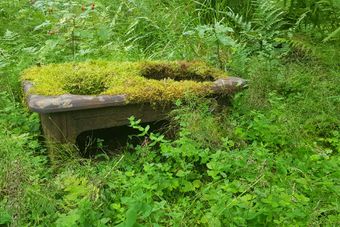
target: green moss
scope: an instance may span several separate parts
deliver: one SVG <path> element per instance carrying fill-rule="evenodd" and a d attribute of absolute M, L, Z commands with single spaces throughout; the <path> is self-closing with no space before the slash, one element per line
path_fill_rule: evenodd
<path fill-rule="evenodd" d="M 126 94 L 130 102 L 163 102 L 172 101 L 182 97 L 186 92 L 190 92 L 200 95 L 206 95 L 211 92 L 209 88 L 214 80 L 227 77 L 226 73 L 220 70 L 210 67 L 204 63 L 196 61 L 189 62 L 185 61 L 175 61 L 171 62 L 161 61 L 121 62 L 97 61 L 89 61 L 91 62 L 52 64 L 40 67 L 36 66 L 28 69 L 23 72 L 21 79 L 32 81 L 35 86 L 30 92 L 35 94 L 46 95 L 76 94 L 83 95 L 99 95 L 106 94 L 113 95 Z"/>

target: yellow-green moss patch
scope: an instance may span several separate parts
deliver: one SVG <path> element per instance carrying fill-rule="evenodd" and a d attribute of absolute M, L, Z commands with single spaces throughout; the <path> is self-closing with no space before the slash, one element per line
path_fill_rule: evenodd
<path fill-rule="evenodd" d="M 211 67 L 202 62 L 194 61 L 190 62 L 184 61 L 172 61 L 174 62 L 160 61 L 124 62 L 94 61 L 75 63 L 52 64 L 44 66 L 38 66 L 30 68 L 24 71 L 21 78 L 23 80 L 28 80 L 34 83 L 34 87 L 30 92 L 35 94 L 46 95 L 78 94 L 81 95 L 118 95 L 125 94 L 130 102 L 162 102 L 173 101 L 182 97 L 185 93 L 190 92 L 200 95 L 208 95 L 211 91 L 212 81 L 227 77 L 227 73 Z"/>

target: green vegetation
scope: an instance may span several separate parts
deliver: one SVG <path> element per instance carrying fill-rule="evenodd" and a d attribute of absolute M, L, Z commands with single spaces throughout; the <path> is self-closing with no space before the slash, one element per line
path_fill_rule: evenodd
<path fill-rule="evenodd" d="M 173 62 L 157 61 L 125 62 L 91 61 L 93 62 L 55 64 L 44 66 L 36 66 L 27 70 L 23 73 L 22 80 L 32 81 L 35 85 L 31 92 L 36 94 L 45 95 L 77 94 L 84 95 L 94 95 L 103 94 L 118 95 L 125 94 L 130 102 L 150 102 L 154 103 L 171 102 L 183 97 L 185 93 L 191 92 L 197 95 L 208 95 L 211 91 L 212 81 L 222 78 L 226 78 L 227 74 L 220 70 L 212 68 L 201 62 L 189 62 L 181 61 Z"/>
<path fill-rule="evenodd" d="M 0 225 L 9 226 L 218 226 L 340 226 L 340 153 L 340 86 L 339 1 L 289 0 L 266 1 L 262 0 L 222 1 L 204 0 L 191 1 L 169 0 L 139 0 L 85 1 L 1 0 L 0 5 L 0 164 Z M 131 116 L 131 125 L 137 132 L 138 144 L 128 144 L 115 153 L 107 149 L 104 141 L 96 140 L 95 144 L 100 153 L 84 159 L 74 147 L 60 145 L 58 157 L 51 163 L 42 139 L 38 116 L 28 112 L 22 105 L 22 96 L 19 77 L 22 71 L 35 65 L 42 65 L 41 70 L 66 62 L 103 61 L 184 60 L 189 61 L 194 59 L 208 63 L 230 73 L 249 80 L 249 88 L 229 99 L 228 107 L 219 106 L 212 100 L 189 96 L 175 102 L 178 108 L 172 113 L 169 129 L 174 135 L 169 137 L 152 131 Z M 95 94 L 106 86 L 99 85 Z M 78 88 L 70 85 L 69 90 Z M 65 81 L 52 81 L 57 84 Z"/>

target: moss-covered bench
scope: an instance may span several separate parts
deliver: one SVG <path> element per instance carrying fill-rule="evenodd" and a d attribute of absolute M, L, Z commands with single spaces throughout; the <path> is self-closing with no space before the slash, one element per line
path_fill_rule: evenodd
<path fill-rule="evenodd" d="M 145 122 L 150 122 L 163 119 L 170 110 L 173 102 L 189 92 L 199 96 L 208 96 L 214 94 L 230 94 L 245 86 L 245 81 L 239 78 L 228 76 L 225 72 L 211 67 L 199 61 L 175 61 L 171 62 L 159 61 L 125 62 L 92 61 L 88 62 L 76 63 L 53 64 L 42 66 L 35 66 L 24 71 L 21 78 L 23 83 L 28 109 L 39 113 L 44 133 L 48 140 L 63 143 L 75 143 L 77 136 L 82 132 L 90 130 L 106 128 L 128 124 L 128 117 L 133 115 Z"/>

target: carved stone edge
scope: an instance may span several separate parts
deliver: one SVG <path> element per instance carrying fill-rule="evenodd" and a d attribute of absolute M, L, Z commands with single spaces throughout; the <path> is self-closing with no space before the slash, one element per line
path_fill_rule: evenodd
<path fill-rule="evenodd" d="M 120 95 L 100 95 L 96 96 L 84 95 L 77 95 L 67 94 L 55 96 L 48 96 L 32 94 L 29 93 L 29 90 L 34 86 L 32 82 L 28 81 L 23 81 L 22 83 L 23 89 L 25 94 L 28 107 L 31 111 L 45 114 L 50 113 L 62 112 L 79 110 L 100 108 L 104 107 L 119 106 L 123 106 L 128 104 L 127 97 L 128 96 L 124 94 Z M 213 92 L 217 94 L 221 93 L 226 94 L 231 94 L 242 89 L 246 87 L 247 81 L 243 79 L 236 77 L 226 77 L 228 78 L 215 80 L 211 88 Z"/>
<path fill-rule="evenodd" d="M 229 77 L 220 79 L 214 81 L 212 86 L 211 89 L 215 92 L 213 93 L 218 93 L 231 94 L 241 90 L 247 87 L 247 80 L 237 77 Z"/>
<path fill-rule="evenodd" d="M 116 106 L 122 106 L 128 104 L 126 95 L 101 95 L 97 96 L 81 95 L 77 95 L 67 94 L 55 96 L 48 96 L 32 94 L 29 94 L 29 90 L 34 86 L 30 81 L 24 81 L 22 85 L 26 96 L 26 101 L 29 109 L 34 112 L 43 113 L 50 113 L 71 111 L 87 109 L 92 109 L 105 107 Z"/>

